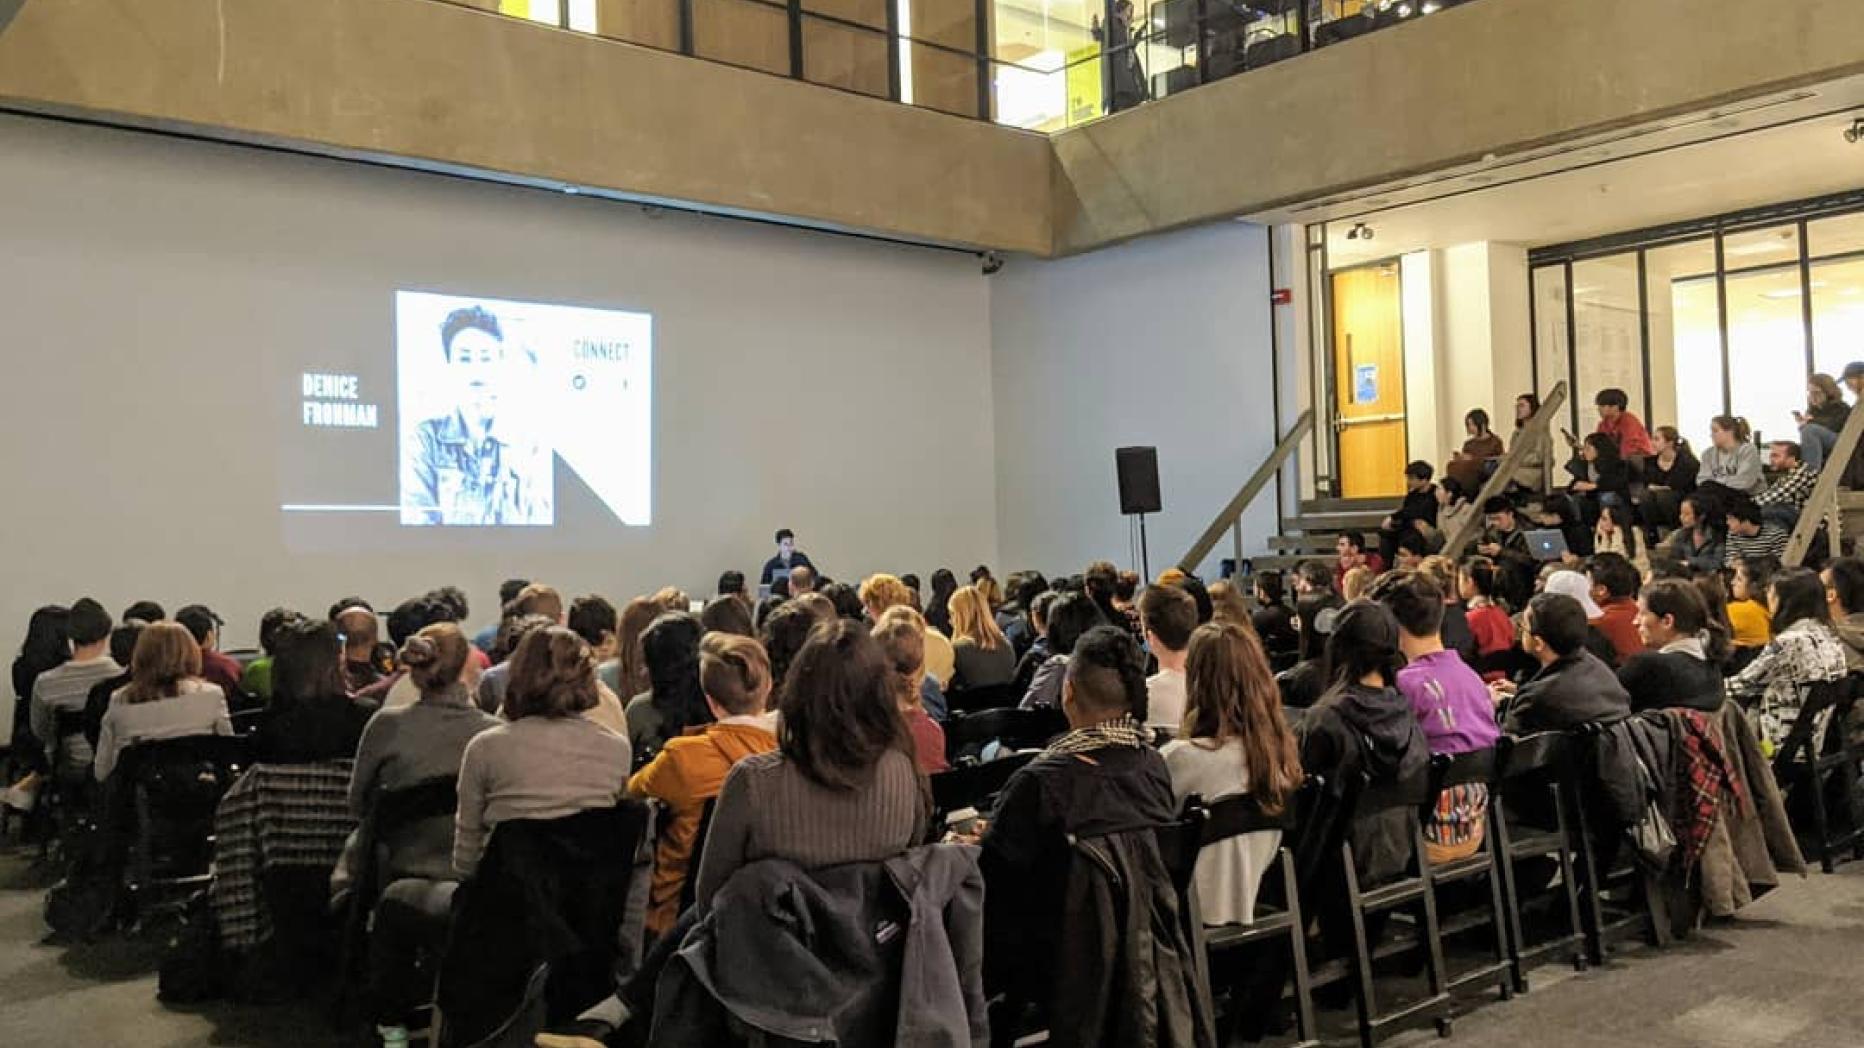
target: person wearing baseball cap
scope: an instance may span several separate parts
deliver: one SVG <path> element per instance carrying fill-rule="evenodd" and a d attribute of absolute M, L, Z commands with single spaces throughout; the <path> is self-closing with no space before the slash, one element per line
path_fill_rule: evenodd
<path fill-rule="evenodd" d="M 178 609 L 173 619 L 188 630 L 201 649 L 202 678 L 220 687 L 225 695 L 230 709 L 239 710 L 251 704 L 241 685 L 242 668 L 237 661 L 218 650 L 219 630 L 224 623 L 220 616 L 205 605 L 194 604 Z"/>

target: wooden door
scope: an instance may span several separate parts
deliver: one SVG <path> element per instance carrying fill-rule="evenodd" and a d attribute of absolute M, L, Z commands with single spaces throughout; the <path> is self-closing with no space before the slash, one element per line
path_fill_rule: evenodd
<path fill-rule="evenodd" d="M 1338 475 L 1343 498 L 1401 497 L 1405 489 L 1403 475 L 1407 454 L 1400 269 L 1394 261 L 1331 274 Z"/>

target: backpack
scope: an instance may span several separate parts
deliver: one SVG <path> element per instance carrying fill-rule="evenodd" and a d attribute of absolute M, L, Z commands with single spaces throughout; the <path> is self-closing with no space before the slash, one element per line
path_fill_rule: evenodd
<path fill-rule="evenodd" d="M 226 973 L 217 930 L 213 920 L 207 892 L 203 890 L 191 895 L 180 915 L 181 925 L 166 942 L 158 973 L 158 999 L 166 1004 L 187 1004 L 213 1000 L 223 996 L 226 988 Z"/>
<path fill-rule="evenodd" d="M 107 843 L 103 829 L 93 819 L 85 818 L 68 829 L 65 843 L 66 869 L 63 876 L 47 893 L 44 906 L 44 919 L 54 941 L 88 941 L 108 930 L 114 916 L 117 884 L 107 861 Z"/>

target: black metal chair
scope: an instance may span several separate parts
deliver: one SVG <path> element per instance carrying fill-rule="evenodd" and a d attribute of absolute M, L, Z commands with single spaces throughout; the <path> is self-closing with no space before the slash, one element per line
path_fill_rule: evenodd
<path fill-rule="evenodd" d="M 1526 962 L 1568 948 L 1573 965 L 1582 972 L 1587 966 L 1585 927 L 1581 915 L 1569 811 L 1574 773 L 1572 738 L 1564 732 L 1545 732 L 1520 738 L 1505 736 L 1498 742 L 1496 786 L 1491 795 L 1491 824 L 1501 862 L 1502 881 L 1508 918 L 1510 959 L 1515 990 L 1527 992 Z M 1567 932 L 1530 945 L 1527 941 L 1522 918 L 1525 907 L 1515 862 L 1551 856 L 1558 860 L 1561 892 L 1567 905 Z M 1532 812 L 1544 821 L 1550 815 L 1553 827 L 1541 827 L 1510 818 L 1510 807 L 1517 804 L 1525 812 Z"/>
<path fill-rule="evenodd" d="M 1504 896 L 1501 854 L 1492 824 L 1485 823 L 1482 843 L 1471 856 L 1437 865 L 1430 862 L 1427 852 L 1419 855 L 1420 868 L 1429 864 L 1432 887 L 1481 878 L 1487 882 L 1489 898 L 1486 914 L 1476 910 L 1469 919 L 1447 921 L 1439 925 L 1439 936 L 1450 936 L 1488 923 L 1494 935 L 1494 960 L 1448 976 L 1448 987 L 1451 992 L 1485 982 L 1495 982 L 1503 1000 L 1511 999 L 1515 985 Z M 1493 748 L 1460 754 L 1433 756 L 1429 807 L 1436 807 L 1443 792 L 1460 787 L 1484 786 L 1493 799 L 1497 774 L 1497 754 Z M 1492 816 L 1492 803 L 1487 814 Z"/>
<path fill-rule="evenodd" d="M 959 767 L 930 776 L 935 827 L 942 830 L 945 817 L 964 808 L 987 809 L 1014 773 L 1035 758 L 1036 753 L 1024 752 L 1004 756 L 994 761 Z"/>
<path fill-rule="evenodd" d="M 105 788 L 104 822 L 112 838 L 128 845 L 122 885 L 126 917 L 141 918 L 163 904 L 183 905 L 188 894 L 210 883 L 214 816 L 220 800 L 252 760 L 248 740 L 232 736 L 197 735 L 135 743 L 125 749 Z"/>
<path fill-rule="evenodd" d="M 1311 811 L 1324 785 L 1319 777 L 1310 778 L 1282 812 L 1272 815 L 1264 811 L 1256 796 L 1240 794 L 1207 803 L 1196 796 L 1187 799 L 1179 826 L 1161 833 L 1162 847 L 1179 882 L 1180 897 L 1190 897 L 1197 853 L 1241 836 L 1264 831 L 1279 831 L 1284 835 L 1273 866 L 1262 873 L 1254 919 L 1249 925 L 1202 926 L 1192 932 L 1215 973 L 1219 957 L 1260 946 L 1277 946 L 1285 941 L 1292 973 L 1293 1003 L 1298 1037 L 1296 1048 L 1319 1044 L 1312 997 L 1312 984 L 1306 949 L 1306 925 L 1299 892 L 1292 844 L 1303 812 Z M 1229 1030 L 1244 999 L 1248 970 L 1238 967 L 1239 978 L 1232 987 L 1229 1022 L 1219 1028 L 1219 1044 L 1230 1042 Z"/>
<path fill-rule="evenodd" d="M 705 800 L 687 864 L 687 874 L 681 889 L 679 906 L 682 913 L 694 905 L 695 899 L 697 877 L 716 804 L 716 796 Z"/>
<path fill-rule="evenodd" d="M 1012 749 L 1040 748 L 1055 736 L 1067 730 L 1067 721 L 1061 710 L 1054 708 L 1021 709 L 1011 708 L 952 715 L 944 725 L 948 760 L 955 765 L 968 756 L 973 756 L 992 740 Z"/>
<path fill-rule="evenodd" d="M 1790 731 L 1773 759 L 1773 771 L 1793 810 L 1810 811 L 1813 823 L 1809 831 L 1794 827 L 1810 854 L 1816 855 L 1824 873 L 1834 873 L 1840 853 L 1849 850 L 1854 858 L 1864 859 L 1864 822 L 1852 801 L 1859 775 L 1859 761 L 1864 758 L 1864 749 L 1850 745 L 1846 730 L 1860 687 L 1857 677 L 1849 676 L 1840 680 L 1813 684 Z M 1832 818 L 1834 800 L 1845 816 L 1845 826 L 1835 829 Z"/>
<path fill-rule="evenodd" d="M 1608 949 L 1616 943 L 1636 936 L 1655 946 L 1660 941 L 1651 911 L 1638 898 L 1643 886 L 1634 862 L 1619 866 L 1615 860 L 1627 849 L 1603 847 L 1594 827 L 1595 814 L 1601 811 L 1600 785 L 1584 769 L 1593 766 L 1602 736 L 1614 725 L 1594 722 L 1580 726 L 1570 731 L 1575 774 L 1567 796 L 1575 823 L 1571 837 L 1580 857 L 1578 873 L 1582 921 L 1585 929 L 1586 957 L 1590 964 L 1603 966 Z M 1623 906 L 1608 903 L 1607 892 L 1616 889 L 1628 896 Z"/>

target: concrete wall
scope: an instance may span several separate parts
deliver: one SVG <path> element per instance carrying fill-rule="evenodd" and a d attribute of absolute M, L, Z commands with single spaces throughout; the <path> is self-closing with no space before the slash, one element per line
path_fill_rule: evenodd
<path fill-rule="evenodd" d="M 990 282 L 1000 547 L 1005 565 L 1037 567 L 1046 572 L 1078 572 L 1092 559 L 1105 557 L 1128 565 L 1128 520 L 1120 516 L 1113 451 L 1123 445 L 1156 445 L 1165 511 L 1148 519 L 1153 573 L 1174 564 L 1274 447 L 1266 237 L 1263 227 L 1223 223 L 1060 261 L 1014 260 Z M 1246 550 L 1257 553 L 1277 527 L 1272 487 L 1253 504 L 1245 519 Z M 1232 547 L 1226 539 L 1204 567 L 1207 578 Z"/>
<path fill-rule="evenodd" d="M 1591 133 L 1864 71 L 1864 3 L 1845 0 L 1670 0 L 1480 0 L 1122 113 L 1056 136 L 1055 243 L 1058 254 L 1230 215 L 1251 214 Z"/>
<path fill-rule="evenodd" d="M 426 0 L 34 0 L 0 36 L 0 108 L 68 114 L 508 180 L 536 181 L 914 240 L 1048 253 L 1051 151 L 1043 136 Z"/>
<path fill-rule="evenodd" d="M 619 600 L 669 583 L 707 594 L 722 569 L 757 571 L 782 525 L 835 577 L 998 563 L 989 288 L 971 256 L 689 215 L 646 216 L 633 207 L 349 164 L 19 117 L 0 117 L 0 305 L 10 380 L 0 385 L 0 475 L 7 479 L 0 634 L 17 639 L 32 606 L 94 594 L 114 610 L 137 598 L 209 603 L 228 618 L 230 641 L 252 643 L 259 613 L 277 603 L 314 611 L 351 592 L 388 604 L 446 582 L 465 586 L 486 622 L 499 580 L 520 575 Z M 335 467 L 394 498 L 395 432 L 347 434 L 306 430 L 297 419 L 299 372 L 335 360 L 394 369 L 394 291 L 401 288 L 653 312 L 655 511 L 651 528 L 627 528 L 594 514 L 571 515 L 561 469 L 555 528 L 397 528 L 393 519 L 322 516 L 296 524 L 280 511 L 307 469 Z M 329 459 L 306 465 L 308 443 Z"/>

